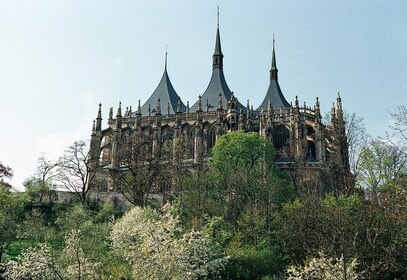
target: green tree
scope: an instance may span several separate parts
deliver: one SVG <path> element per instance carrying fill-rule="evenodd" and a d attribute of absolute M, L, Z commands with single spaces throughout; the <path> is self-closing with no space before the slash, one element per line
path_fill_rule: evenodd
<path fill-rule="evenodd" d="M 380 140 L 374 140 L 376 141 L 371 141 L 369 145 L 363 149 L 359 158 L 357 178 L 357 185 L 367 193 L 374 204 L 379 205 L 381 193 L 391 190 L 391 189 L 404 186 L 407 173 L 407 158 L 402 150 Z"/>
<path fill-rule="evenodd" d="M 196 172 L 193 177 L 186 181 L 182 200 L 177 199 L 177 206 L 184 220 L 196 229 L 201 229 L 211 217 L 221 217 L 224 225 L 218 234 L 222 244 L 231 257 L 223 277 L 246 279 L 259 279 L 263 276 L 272 275 L 283 270 L 283 263 L 282 258 L 273 247 L 271 237 L 274 231 L 272 222 L 283 203 L 295 196 L 293 186 L 287 176 L 278 169 L 275 164 L 275 152 L 271 142 L 262 138 L 256 133 L 246 133 L 239 131 L 226 134 L 219 138 L 212 150 L 212 158 L 205 174 Z"/>
<path fill-rule="evenodd" d="M 12 178 L 13 176 L 13 170 L 9 167 L 5 165 L 0 161 L 0 179 L 3 179 L 4 177 L 8 178 Z"/>
<path fill-rule="evenodd" d="M 0 188 L 0 263 L 1 263 L 4 250 L 12 241 L 16 240 L 17 233 L 18 227 L 21 222 L 21 218 L 23 211 L 23 201 L 15 194 L 9 192 L 2 188 Z"/>
<path fill-rule="evenodd" d="M 236 228 L 240 219 L 245 218 L 243 214 L 249 215 L 251 220 L 255 222 L 255 218 L 260 216 L 264 217 L 265 229 L 270 229 L 270 220 L 272 212 L 280 207 L 283 202 L 293 196 L 293 186 L 285 175 L 275 166 L 275 151 L 271 142 L 260 137 L 258 133 L 246 133 L 239 131 L 224 135 L 218 140 L 212 150 L 213 156 L 209 166 L 210 173 L 213 177 L 213 191 L 217 200 L 221 202 L 219 214 L 232 223 Z M 260 211 L 263 215 L 258 215 Z"/>
<path fill-rule="evenodd" d="M 349 196 L 342 195 L 338 197 L 329 194 L 326 198 L 296 200 L 284 205 L 277 224 L 278 232 L 278 242 L 280 249 L 288 259 L 297 264 L 301 263 L 309 256 L 316 256 L 321 250 L 329 256 L 337 259 L 342 258 L 344 264 L 350 263 L 356 257 L 360 262 L 360 269 L 365 271 L 365 276 L 369 279 L 389 279 L 405 277 L 405 268 L 406 260 L 405 255 L 406 249 L 406 224 L 405 214 L 390 212 L 383 208 L 379 208 L 355 195 Z M 401 207 L 395 210 L 406 212 Z"/>
<path fill-rule="evenodd" d="M 13 170 L 9 167 L 5 165 L 0 161 L 0 188 L 11 189 L 12 186 L 8 183 L 4 181 L 4 178 L 9 178 L 9 179 L 13 177 Z"/>

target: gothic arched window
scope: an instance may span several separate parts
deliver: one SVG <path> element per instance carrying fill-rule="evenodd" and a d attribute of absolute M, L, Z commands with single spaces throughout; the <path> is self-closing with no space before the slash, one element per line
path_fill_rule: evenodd
<path fill-rule="evenodd" d="M 315 143 L 312 141 L 308 140 L 307 143 L 307 150 L 306 159 L 308 162 L 312 162 L 316 161 L 316 152 Z"/>
<path fill-rule="evenodd" d="M 100 154 L 100 165 L 102 165 L 102 166 L 110 164 L 110 159 L 111 161 L 110 157 L 111 155 L 110 151 L 111 152 L 109 148 L 106 148 L 102 149 L 102 150 Z"/>
<path fill-rule="evenodd" d="M 288 145 L 288 141 L 290 134 L 290 133 L 287 127 L 283 125 L 278 125 L 275 130 L 275 134 L 273 139 L 274 145 L 277 150 L 279 150 L 283 148 L 287 145 Z"/>
<path fill-rule="evenodd" d="M 216 129 L 215 127 L 211 127 L 209 131 L 208 140 L 208 148 L 210 149 L 215 145 L 216 139 Z"/>

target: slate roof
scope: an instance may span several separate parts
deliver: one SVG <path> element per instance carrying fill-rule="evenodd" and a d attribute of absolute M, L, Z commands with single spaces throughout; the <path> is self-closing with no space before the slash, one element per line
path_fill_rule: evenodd
<path fill-rule="evenodd" d="M 287 109 L 290 105 L 286 100 L 282 92 L 278 82 L 278 70 L 276 64 L 274 41 L 273 42 L 272 65 L 270 72 L 270 83 L 265 97 L 260 105 L 257 109 L 257 110 L 261 110 L 262 106 L 266 111 L 268 108 L 269 100 L 271 100 L 272 105 L 273 109 L 278 109 L 282 107 Z"/>
<path fill-rule="evenodd" d="M 202 106 L 202 110 L 206 112 L 206 105 L 208 99 L 209 106 L 208 111 L 216 111 L 218 105 L 219 93 L 222 97 L 222 103 L 223 109 L 226 109 L 227 101 L 232 97 L 232 93 L 227 84 L 224 75 L 222 68 L 214 68 L 212 74 L 211 79 L 207 88 L 203 94 L 201 98 Z M 198 101 L 190 109 L 191 112 L 197 112 Z"/>
<path fill-rule="evenodd" d="M 227 100 L 230 100 L 232 93 L 227 84 L 225 78 L 223 70 L 223 55 L 221 49 L 221 45 L 219 27 L 217 29 L 216 37 L 215 50 L 213 56 L 213 66 L 212 75 L 208 86 L 204 93 L 201 95 L 202 110 L 206 112 L 206 105 L 208 100 L 209 106 L 208 111 L 217 111 L 218 102 L 219 94 L 221 94 L 222 100 L 222 106 L 224 110 L 226 110 Z M 190 109 L 191 112 L 196 112 L 198 105 L 198 100 Z M 243 111 L 246 112 L 246 108 L 239 101 L 238 108 L 242 107 Z"/>
<path fill-rule="evenodd" d="M 174 88 L 171 82 L 167 72 L 167 68 L 166 66 L 163 75 L 157 87 L 148 100 L 144 104 L 141 108 L 141 112 L 144 116 L 148 115 L 149 103 L 151 107 L 151 114 L 154 115 L 156 110 L 157 104 L 158 99 L 160 99 L 161 113 L 166 115 L 167 113 L 168 102 L 170 105 L 170 114 L 175 114 L 177 110 L 178 99 L 179 97 Z M 186 107 L 181 100 L 181 112 L 185 112 Z"/>

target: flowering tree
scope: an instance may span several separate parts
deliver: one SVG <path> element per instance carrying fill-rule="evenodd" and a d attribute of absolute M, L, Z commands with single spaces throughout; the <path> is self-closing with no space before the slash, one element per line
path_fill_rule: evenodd
<path fill-rule="evenodd" d="M 83 235 L 80 230 L 72 229 L 65 237 L 65 246 L 60 256 L 55 252 L 45 243 L 41 243 L 37 246 L 33 246 L 24 251 L 16 260 L 12 260 L 7 263 L 4 275 L 0 275 L 6 279 L 15 280 L 23 280 L 28 279 L 32 280 L 53 279 L 75 279 L 79 280 L 84 279 L 99 279 L 96 270 L 97 264 L 93 263 L 87 259 L 83 251 L 82 246 Z"/>
<path fill-rule="evenodd" d="M 222 257 L 213 247 L 209 237 L 199 232 L 189 232 L 185 234 L 181 234 L 181 230 L 178 218 L 171 215 L 169 210 L 169 206 L 165 206 L 164 211 L 164 215 L 160 216 L 158 212 L 150 208 L 145 208 L 135 207 L 113 226 L 111 237 L 114 251 L 118 253 L 127 261 L 131 264 L 133 275 L 139 279 L 195 279 L 198 277 L 205 277 L 211 274 L 215 274 L 223 269 L 227 261 L 227 257 Z"/>
<path fill-rule="evenodd" d="M 50 249 L 47 244 L 40 244 L 37 246 L 31 247 L 26 250 L 14 261 L 9 261 L 6 266 L 6 273 L 2 276 L 6 279 L 14 280 L 23 279 L 39 280 L 46 279 L 63 279 L 60 267 L 56 263 L 53 255 Z"/>
<path fill-rule="evenodd" d="M 289 280 L 303 280 L 307 279 L 320 280 L 336 280 L 340 279 L 349 280 L 354 280 L 361 279 L 360 275 L 356 272 L 356 268 L 358 263 L 356 258 L 347 264 L 342 257 L 338 259 L 338 258 L 327 257 L 324 253 L 319 253 L 319 257 L 313 258 L 304 266 L 297 267 L 291 266 L 287 271 Z"/>
<path fill-rule="evenodd" d="M 85 256 L 81 243 L 83 239 L 83 235 L 81 230 L 76 229 L 72 229 L 65 237 L 65 246 L 62 257 L 66 262 L 65 274 L 68 279 L 93 279 L 97 278 L 96 271 L 97 264 L 90 262 Z"/>

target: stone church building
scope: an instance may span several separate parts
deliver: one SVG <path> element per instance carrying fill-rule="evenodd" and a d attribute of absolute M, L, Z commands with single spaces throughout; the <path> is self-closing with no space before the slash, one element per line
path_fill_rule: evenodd
<path fill-rule="evenodd" d="M 103 170 L 126 170 L 126 164 L 121 160 L 120 153 L 123 145 L 134 135 L 149 143 L 147 152 L 154 158 L 161 158 L 164 147 L 173 149 L 173 157 L 179 147 L 175 139 L 184 139 L 185 153 L 184 164 L 193 168 L 204 164 L 211 155 L 211 149 L 219 137 L 226 133 L 239 130 L 247 132 L 256 132 L 273 143 L 277 151 L 276 164 L 287 171 L 303 170 L 305 174 L 294 179 L 300 182 L 320 182 L 320 170 L 328 164 L 336 164 L 342 173 L 349 173 L 348 152 L 343 109 L 339 94 L 331 109 L 331 121 L 327 125 L 322 122 L 320 103 L 317 96 L 314 104 L 310 106 L 305 103 L 300 104 L 298 97 L 290 104 L 285 98 L 279 85 L 274 40 L 271 65 L 269 86 L 261 104 L 250 105 L 249 101 L 241 103 L 247 97 L 235 95 L 229 88 L 223 71 L 224 63 L 224 56 L 222 52 L 219 24 L 216 31 L 215 49 L 212 58 L 212 76 L 206 89 L 192 105 L 183 102 L 172 85 L 167 70 L 167 61 L 161 79 L 157 87 L 144 104 L 138 103 L 134 111 L 131 105 L 124 109 L 120 102 L 115 115 L 112 107 L 110 110 L 106 128 L 102 128 L 102 110 L 100 105 L 92 130 L 90 152 L 92 166 L 99 167 Z M 105 191 L 115 191 L 115 183 L 100 175 L 98 181 L 103 181 Z M 166 190 L 171 189 L 171 180 L 166 180 Z"/>

